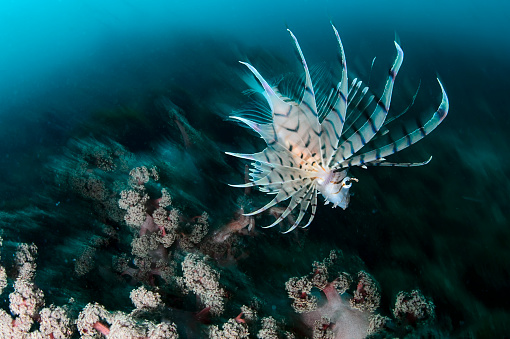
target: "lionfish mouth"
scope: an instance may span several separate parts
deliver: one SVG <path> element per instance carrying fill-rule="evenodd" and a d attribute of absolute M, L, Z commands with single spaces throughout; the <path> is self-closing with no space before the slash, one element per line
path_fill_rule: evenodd
<path fill-rule="evenodd" d="M 386 157 L 396 153 L 421 140 L 436 128 L 448 114 L 449 106 L 448 98 L 442 84 L 438 79 L 442 94 L 442 99 L 439 106 L 426 123 L 418 123 L 410 133 L 405 127 L 403 136 L 381 147 L 371 149 L 365 146 L 379 133 L 381 127 L 385 125 L 390 106 L 394 83 L 403 60 L 403 52 L 398 42 L 394 42 L 397 54 L 387 76 L 383 92 L 379 97 L 370 93 L 369 88 L 356 78 L 349 86 L 346 60 L 342 43 L 336 28 L 333 26 L 339 49 L 341 78 L 335 86 L 318 86 L 321 90 L 315 91 L 307 64 L 296 37 L 288 30 L 303 65 L 305 78 L 299 100 L 293 100 L 282 94 L 277 85 L 271 86 L 252 65 L 241 61 L 253 74 L 262 88 L 262 92 L 271 111 L 271 122 L 262 124 L 263 119 L 257 119 L 253 107 L 247 113 L 230 117 L 245 124 L 256 132 L 265 140 L 267 147 L 260 152 L 252 154 L 234 153 L 227 152 L 227 154 L 252 161 L 249 182 L 233 187 L 248 187 L 257 186 L 261 192 L 276 195 L 270 202 L 261 208 L 245 215 L 259 214 L 284 201 L 291 199 L 285 210 L 269 227 L 277 225 L 293 211 L 298 210 L 294 223 L 285 233 L 292 231 L 298 226 L 304 228 L 311 224 L 316 212 L 318 191 L 324 196 L 326 202 L 333 202 L 333 207 L 340 206 L 345 209 L 350 201 L 349 189 L 358 179 L 347 176 L 347 170 L 352 167 L 387 166 L 414 167 L 427 164 L 431 159 L 417 163 L 391 163 L 386 161 Z M 347 118 L 363 124 L 350 125 L 344 126 Z M 260 115 L 266 117 L 266 113 L 259 105 Z M 309 214 L 308 222 L 302 222 L 303 218 Z"/>

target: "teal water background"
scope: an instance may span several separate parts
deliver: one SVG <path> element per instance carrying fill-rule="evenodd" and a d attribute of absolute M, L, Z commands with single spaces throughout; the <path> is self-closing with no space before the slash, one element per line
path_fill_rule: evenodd
<path fill-rule="evenodd" d="M 393 39 L 397 37 L 406 55 L 396 83 L 394 109 L 404 109 L 421 79 L 420 93 L 412 110 L 406 115 L 433 111 L 439 103 L 439 88 L 434 78 L 440 76 L 450 99 L 450 114 L 433 134 L 399 156 L 399 160 L 422 161 L 433 155 L 430 165 L 412 169 L 374 168 L 354 172 L 361 182 L 353 186 L 350 207 L 345 211 L 320 205 L 317 218 L 304 236 L 306 243 L 294 254 L 290 239 L 274 230 L 258 230 L 287 251 L 270 248 L 260 257 L 252 249 L 250 263 L 239 264 L 256 276 L 275 255 L 297 263 L 286 274 L 292 276 L 306 273 L 312 261 L 323 259 L 331 247 L 359 256 L 382 286 L 384 311 L 388 312 L 398 290 L 419 288 L 436 303 L 439 329 L 454 336 L 499 337 L 510 336 L 510 245 L 510 182 L 508 106 L 510 41 L 510 5 L 503 1 L 355 1 L 349 2 L 327 1 L 152 1 L 145 3 L 134 1 L 85 2 L 57 1 L 5 1 L 0 4 L 0 198 L 2 236 L 6 242 L 34 242 L 39 246 L 40 266 L 46 268 L 40 284 L 62 299 L 50 273 L 61 269 L 77 255 L 63 250 L 73 240 L 81 242 L 95 234 L 86 221 L 90 212 L 85 205 L 56 187 L 50 164 L 65 153 L 71 139 L 109 137 L 136 153 L 149 158 L 163 154 L 160 147 L 167 138 L 178 142 L 170 127 L 163 127 L 153 103 L 159 96 L 167 96 L 184 110 L 191 125 L 212 143 L 200 146 L 216 150 L 247 152 L 240 147 L 254 142 L 245 129 L 222 119 L 243 101 L 237 73 L 244 70 L 237 60 L 246 60 L 273 76 L 289 71 L 300 72 L 286 28 L 290 28 L 298 38 L 309 63 L 335 62 L 336 42 L 329 21 L 335 22 L 344 43 L 349 70 L 380 91 L 394 54 Z M 168 155 L 174 169 L 182 175 L 173 180 L 190 180 L 179 189 L 194 197 L 211 217 L 212 228 L 219 226 L 235 208 L 236 191 L 224 183 L 242 179 L 242 166 L 223 159 L 229 168 L 208 164 L 207 156 L 190 155 L 191 164 L 174 153 Z M 74 277 L 65 284 L 66 294 L 79 293 L 91 298 L 87 283 Z M 102 302 L 115 309 L 115 299 L 106 293 Z M 29 210 L 38 215 L 33 222 L 19 215 Z M 372 73 L 369 68 L 374 57 L 376 61 Z M 126 295 L 118 307 L 128 304 Z M 193 178 L 181 174 L 187 170 Z M 260 244 L 256 251 L 265 252 Z"/>

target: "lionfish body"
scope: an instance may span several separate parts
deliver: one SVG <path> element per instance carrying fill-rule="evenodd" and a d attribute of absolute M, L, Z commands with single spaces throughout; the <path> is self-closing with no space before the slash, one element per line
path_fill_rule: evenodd
<path fill-rule="evenodd" d="M 255 68 L 249 64 L 240 62 L 248 67 L 263 88 L 263 94 L 270 108 L 272 119 L 271 123 L 261 123 L 239 116 L 231 117 L 246 124 L 260 135 L 268 146 L 262 151 L 254 154 L 226 153 L 234 156 L 252 161 L 252 165 L 249 182 L 233 187 L 248 187 L 257 186 L 260 191 L 275 195 L 271 201 L 261 208 L 245 215 L 254 215 L 262 212 L 285 200 L 290 199 L 286 209 L 269 227 L 277 225 L 295 209 L 299 211 L 294 223 L 285 233 L 293 230 L 298 226 L 305 228 L 312 222 L 316 212 L 318 191 L 322 194 L 326 204 L 331 203 L 344 209 L 348 206 L 352 182 L 358 180 L 348 176 L 348 169 L 355 166 L 362 167 L 368 165 L 409 167 L 423 165 L 429 161 L 418 163 L 388 163 L 384 157 L 391 155 L 422 139 L 438 126 L 448 113 L 448 98 L 441 83 L 438 79 L 442 92 L 442 100 L 438 109 L 425 124 L 419 124 L 415 130 L 384 146 L 363 152 L 362 148 L 377 134 L 385 122 L 390 105 L 394 81 L 403 60 L 403 51 L 395 41 L 397 55 L 391 68 L 381 97 L 375 101 L 375 108 L 366 117 L 365 123 L 347 136 L 343 134 L 346 117 L 351 110 L 360 109 L 361 98 L 368 92 L 368 87 L 361 89 L 361 81 L 354 80 L 351 86 L 348 85 L 347 68 L 343 47 L 337 29 L 333 26 L 338 43 L 342 69 L 341 79 L 326 98 L 318 100 L 315 94 L 309 70 L 301 49 L 295 36 L 289 31 L 305 70 L 304 89 L 300 102 L 295 102 L 281 94 L 277 87 L 271 87 Z M 306 222 L 301 222 L 310 208 L 310 215 Z M 374 101 L 375 96 L 370 96 L 368 103 Z"/>

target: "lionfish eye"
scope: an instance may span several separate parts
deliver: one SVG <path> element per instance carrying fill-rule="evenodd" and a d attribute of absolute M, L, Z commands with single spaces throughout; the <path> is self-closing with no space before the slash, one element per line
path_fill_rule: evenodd
<path fill-rule="evenodd" d="M 342 187 L 346 188 L 350 188 L 352 185 L 353 180 L 354 181 L 356 182 L 360 181 L 356 178 L 347 177 L 342 180 Z"/>

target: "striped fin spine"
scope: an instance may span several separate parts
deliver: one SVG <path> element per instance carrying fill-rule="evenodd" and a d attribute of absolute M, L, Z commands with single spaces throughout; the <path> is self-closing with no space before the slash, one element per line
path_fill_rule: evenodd
<path fill-rule="evenodd" d="M 243 122 L 245 124 L 260 135 L 265 141 L 268 145 L 273 143 L 277 140 L 276 134 L 272 125 L 273 124 L 260 124 L 244 118 L 235 116 L 232 116 L 229 118 Z"/>
<path fill-rule="evenodd" d="M 299 227 L 304 228 L 310 225 L 310 224 L 314 218 L 315 214 L 315 210 L 317 203 L 317 190 L 314 184 L 309 191 L 300 204 L 300 210 L 297 218 L 295 222 L 287 231 L 283 232 L 284 234 L 290 232 L 296 228 L 300 224 L 309 206 L 312 202 L 312 211 L 309 219 L 306 224 Z"/>
<path fill-rule="evenodd" d="M 449 108 L 449 100 L 442 84 L 439 79 L 437 79 L 442 91 L 442 100 L 440 105 L 436 111 L 428 121 L 423 125 L 419 125 L 418 128 L 395 141 L 377 149 L 355 156 L 350 159 L 335 164 L 334 168 L 339 169 L 354 166 L 359 166 L 361 165 L 379 161 L 384 157 L 394 154 L 406 148 L 422 139 L 436 128 L 443 120 L 447 116 Z"/>
<path fill-rule="evenodd" d="M 348 101 L 347 106 L 350 106 L 352 102 L 353 99 L 355 98 L 358 91 L 362 84 L 362 81 L 357 78 L 354 78 L 351 84 L 351 86 L 348 93 Z"/>
<path fill-rule="evenodd" d="M 375 136 L 383 124 L 389 110 L 394 82 L 396 76 L 399 70 L 403 60 L 403 52 L 399 45 L 395 42 L 395 46 L 397 51 L 397 56 L 389 72 L 388 78 L 382 96 L 377 103 L 377 105 L 372 114 L 368 117 L 366 122 L 346 140 L 339 147 L 332 160 L 333 163 L 344 160 L 349 158 L 358 151 Z"/>
<path fill-rule="evenodd" d="M 307 224 L 306 224 L 300 227 L 304 228 L 308 227 L 310 225 L 314 218 L 316 213 L 317 203 L 318 190 L 316 188 L 313 193 L 312 199 L 311 202 L 311 214 Z"/>
<path fill-rule="evenodd" d="M 370 105 L 373 101 L 375 97 L 373 94 L 369 95 L 368 99 L 365 99 L 366 94 L 367 94 L 369 89 L 366 85 L 361 92 L 360 95 L 357 95 L 358 90 L 361 86 L 363 82 L 354 79 L 351 90 L 349 92 L 347 109 L 349 113 L 352 117 L 350 125 L 348 127 L 344 127 L 344 134 L 350 132 L 353 127 L 365 114 L 364 114 Z M 344 142 L 347 138 L 342 136 Z M 364 106 L 360 106 L 362 102 Z M 357 82 L 354 84 L 355 80 Z"/>
<path fill-rule="evenodd" d="M 369 163 L 365 164 L 371 166 L 376 166 L 397 167 L 414 167 L 426 165 L 432 160 L 432 156 L 430 156 L 426 161 L 415 163 L 393 163 L 385 162 L 385 160 L 383 157 L 380 161 L 376 161 Z"/>
<path fill-rule="evenodd" d="M 297 52 L 302 63 L 305 73 L 305 85 L 302 98 L 297 107 L 293 106 L 296 109 L 289 110 L 289 116 L 274 113 L 274 122 L 275 126 L 289 126 L 289 120 L 294 122 L 293 128 L 286 128 L 289 132 L 297 134 L 311 154 L 315 161 L 320 165 L 322 164 L 320 153 L 320 132 L 321 128 L 318 116 L 317 106 L 312 82 L 309 70 L 305 59 L 297 39 L 292 32 L 288 28 L 288 31 L 292 38 Z M 286 134 L 287 131 L 281 131 Z M 278 135 L 280 133 L 277 129 Z"/>
<path fill-rule="evenodd" d="M 368 87 L 364 87 L 360 94 L 360 95 L 355 98 L 353 97 L 350 101 L 348 105 L 350 108 L 351 106 L 353 110 L 359 109 L 359 106 L 369 89 Z M 361 85 L 362 83 L 360 80 L 359 84 Z"/>
<path fill-rule="evenodd" d="M 300 182 L 293 183 L 289 183 L 284 187 L 278 190 L 275 197 L 267 204 L 261 208 L 255 211 L 248 213 L 243 214 L 249 216 L 258 214 L 274 206 L 279 203 L 288 199 L 292 197 L 298 193 L 303 191 L 306 187 L 312 183 L 311 179 L 307 179 Z"/>
<path fill-rule="evenodd" d="M 263 228 L 268 228 L 273 227 L 279 223 L 287 217 L 296 207 L 304 202 L 307 198 L 311 196 L 311 193 L 315 188 L 314 184 L 309 186 L 304 186 L 300 188 L 292 198 L 289 204 L 283 213 L 271 224 L 267 226 L 263 226 Z M 296 224 L 299 224 L 300 220 L 297 220 Z M 304 212 L 302 217 L 300 214 L 301 220 L 303 216 L 304 216 Z"/>
<path fill-rule="evenodd" d="M 275 93 L 271 87 L 255 68 L 249 64 L 245 62 L 239 61 L 239 62 L 247 67 L 255 76 L 262 86 L 264 90 L 263 94 L 267 101 L 270 107 L 273 112 L 278 111 L 286 111 L 288 104 L 282 101 Z"/>
<path fill-rule="evenodd" d="M 279 147 L 274 145 L 275 142 L 286 149 L 296 157 L 304 160 L 312 164 L 320 160 L 319 155 L 318 137 L 320 125 L 315 115 L 312 120 L 302 108 L 312 107 L 312 111 L 316 112 L 315 101 L 310 99 L 305 95 L 300 105 L 296 106 L 291 103 L 285 102 L 281 95 L 270 86 L 253 66 L 241 62 L 249 68 L 262 85 L 264 89 L 264 95 L 269 104 L 272 111 L 273 124 L 260 124 L 238 117 L 231 117 L 245 123 L 260 134 L 266 141 L 268 146 L 272 146 L 279 151 Z M 313 94 L 313 88 L 307 87 L 310 91 L 311 90 Z"/>
<path fill-rule="evenodd" d="M 333 156 L 337 149 L 340 138 L 345 121 L 347 106 L 348 89 L 347 68 L 346 59 L 342 42 L 337 30 L 334 25 L 332 25 L 338 43 L 339 51 L 339 57 L 342 69 L 341 79 L 335 90 L 337 98 L 334 104 L 330 107 L 330 111 L 321 124 L 321 142 L 323 163 L 327 165 L 331 162 Z"/>
<path fill-rule="evenodd" d="M 271 167 L 264 164 L 255 164 L 254 168 L 251 170 L 250 175 L 252 181 L 244 184 L 234 185 L 229 186 L 242 188 L 256 186 L 266 186 L 269 188 L 282 188 L 281 184 L 298 182 L 299 181 L 304 181 L 312 177 L 312 175 L 302 170 L 288 168 L 279 166 Z"/>
<path fill-rule="evenodd" d="M 283 166 L 292 169 L 312 170 L 313 166 L 307 159 L 307 150 L 301 152 L 297 155 L 280 145 L 281 144 L 274 143 L 262 151 L 254 154 L 247 154 L 226 152 L 226 154 L 240 158 L 264 163 L 270 166 Z"/>

